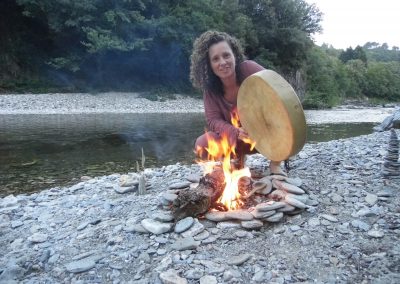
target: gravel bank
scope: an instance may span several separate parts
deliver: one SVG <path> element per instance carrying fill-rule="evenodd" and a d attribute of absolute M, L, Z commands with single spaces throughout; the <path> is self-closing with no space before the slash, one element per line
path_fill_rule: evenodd
<path fill-rule="evenodd" d="M 84 179 L 72 187 L 54 188 L 30 195 L 8 196 L 0 200 L 0 245 L 2 252 L 0 258 L 0 282 L 9 283 L 231 283 L 400 283 L 400 181 L 383 179 L 380 173 L 389 138 L 389 131 L 354 138 L 308 145 L 293 159 L 289 177 L 299 177 L 314 204 L 298 215 L 284 217 L 279 223 L 265 223 L 259 230 L 246 230 L 234 224 L 217 223 L 200 219 L 196 230 L 189 235 L 170 231 L 158 234 L 142 232 L 140 225 L 145 218 L 153 218 L 163 212 L 159 204 L 159 196 L 167 190 L 188 182 L 188 177 L 200 172 L 198 165 L 184 166 L 179 164 L 145 170 L 147 194 L 139 197 L 134 190 L 121 190 L 121 174 Z M 252 167 L 267 165 L 261 155 L 252 155 L 247 162 Z"/>
<path fill-rule="evenodd" d="M 36 94 L 0 95 L 0 114 L 68 114 L 91 113 L 176 113 L 203 112 L 203 104 L 201 100 L 177 95 L 175 100 L 159 101 L 152 101 L 141 97 L 136 93 L 128 93 L 110 92 L 95 94 L 81 93 L 61 94 L 63 93 L 47 94 Z"/>
<path fill-rule="evenodd" d="M 164 101 L 152 101 L 141 97 L 136 93 L 128 93 L 110 92 L 96 94 L 78 93 L 64 94 L 60 93 L 50 94 L 20 94 L 0 95 L 0 115 L 19 114 L 60 114 L 103 113 L 204 113 L 204 108 L 202 100 L 176 95 L 176 99 Z M 309 110 L 305 111 L 307 123 L 311 124 L 334 123 L 359 123 L 363 122 L 380 123 L 388 116 L 392 114 L 396 108 L 395 104 L 387 107 L 357 107 L 349 105 L 335 108 L 328 110 Z"/>

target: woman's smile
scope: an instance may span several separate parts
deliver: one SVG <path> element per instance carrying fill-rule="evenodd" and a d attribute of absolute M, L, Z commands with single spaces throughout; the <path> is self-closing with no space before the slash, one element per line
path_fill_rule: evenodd
<path fill-rule="evenodd" d="M 219 77 L 222 80 L 236 75 L 235 72 L 235 58 L 231 48 L 226 41 L 222 41 L 212 45 L 209 49 L 209 58 L 211 67 L 215 75 Z"/>

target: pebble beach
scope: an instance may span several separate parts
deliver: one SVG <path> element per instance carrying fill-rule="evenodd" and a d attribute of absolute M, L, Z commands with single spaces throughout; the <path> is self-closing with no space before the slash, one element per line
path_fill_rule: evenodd
<path fill-rule="evenodd" d="M 144 179 L 145 194 L 139 195 L 137 182 L 133 180 L 138 173 L 115 173 L 111 175 L 94 177 L 82 176 L 80 182 L 68 187 L 55 187 L 33 194 L 10 195 L 0 199 L 0 283 L 253 283 L 400 283 L 400 179 L 382 176 L 382 167 L 387 151 L 390 133 L 386 131 L 352 138 L 307 145 L 290 160 L 289 178 L 301 180 L 301 187 L 307 194 L 306 207 L 294 215 L 286 214 L 278 219 L 264 220 L 261 226 L 249 227 L 238 217 L 228 220 L 214 221 L 201 216 L 187 220 L 179 225 L 170 219 L 171 213 L 163 204 L 165 193 L 194 187 L 196 183 L 194 176 L 201 176 L 202 170 L 198 164 L 184 165 L 179 163 L 158 168 L 146 168 L 140 174 Z M 102 107 L 117 111 L 202 112 L 202 101 L 185 97 L 175 101 L 153 102 L 137 97 L 138 107 L 126 93 L 116 98 L 110 95 L 84 100 L 79 96 L 64 94 L 45 103 L 48 95 L 35 95 L 37 106 L 28 95 L 0 95 L 0 114 L 49 112 L 47 113 L 101 111 Z M 267 169 L 268 161 L 257 153 L 248 157 L 246 164 L 253 169 Z"/>

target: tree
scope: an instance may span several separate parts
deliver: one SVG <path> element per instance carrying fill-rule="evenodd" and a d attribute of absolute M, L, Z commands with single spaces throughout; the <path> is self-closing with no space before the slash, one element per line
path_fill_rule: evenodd
<path fill-rule="evenodd" d="M 367 64 L 367 58 L 366 54 L 364 50 L 361 46 L 357 45 L 355 49 L 354 50 L 350 47 L 348 48 L 339 55 L 339 59 L 344 63 L 345 63 L 350 60 L 355 60 L 359 59 L 360 60 L 366 64 Z"/>
<path fill-rule="evenodd" d="M 366 72 L 365 77 L 365 84 L 363 92 L 369 97 L 378 98 L 386 100 L 393 100 L 398 101 L 400 98 L 400 63 L 396 62 L 372 62 L 369 66 Z"/>
<path fill-rule="evenodd" d="M 331 107 L 340 101 L 345 94 L 346 85 L 348 84 L 341 62 L 335 57 L 329 55 L 322 49 L 316 46 L 310 51 L 307 61 L 307 81 L 306 96 L 303 105 L 308 108 L 322 108 Z"/>
<path fill-rule="evenodd" d="M 79 88 L 102 88 L 145 89 L 155 84 L 180 88 L 188 87 L 189 59 L 194 39 L 209 28 L 228 32 L 241 40 L 250 59 L 255 59 L 268 68 L 272 68 L 285 74 L 296 72 L 304 65 L 306 54 L 313 44 L 310 35 L 321 30 L 320 24 L 321 14 L 315 5 L 309 5 L 303 0 L 232 0 L 228 1 L 206 0 L 126 0 L 122 1 L 90 0 L 73 1 L 59 0 L 15 0 L 19 6 L 16 12 L 20 16 L 9 19 L 10 27 L 14 27 L 13 21 L 29 20 L 34 26 L 29 31 L 39 28 L 40 33 L 31 32 L 29 37 L 22 37 L 23 32 L 17 31 L 19 37 L 23 42 L 15 49 L 22 50 L 22 46 L 28 46 L 37 40 L 37 46 L 44 54 L 36 64 L 42 66 L 41 74 Z M 19 61 L 23 61 L 30 55 L 24 54 Z M 47 41 L 39 40 L 44 34 Z"/>

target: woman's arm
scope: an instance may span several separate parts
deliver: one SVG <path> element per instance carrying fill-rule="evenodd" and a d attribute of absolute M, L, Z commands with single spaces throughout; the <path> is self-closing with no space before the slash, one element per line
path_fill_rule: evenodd
<path fill-rule="evenodd" d="M 207 92 L 203 96 L 204 102 L 205 114 L 209 130 L 217 133 L 221 136 L 225 133 L 228 137 L 229 142 L 232 146 L 236 145 L 238 136 L 239 134 L 239 130 L 233 126 L 230 122 L 225 119 L 230 118 L 230 111 L 228 108 L 224 108 L 215 96 Z"/>

